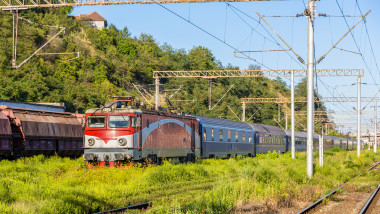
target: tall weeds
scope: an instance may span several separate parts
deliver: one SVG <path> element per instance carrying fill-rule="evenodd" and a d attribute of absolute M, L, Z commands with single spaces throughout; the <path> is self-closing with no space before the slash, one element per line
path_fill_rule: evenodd
<path fill-rule="evenodd" d="M 39 156 L 19 159 L 15 161 L 4 160 L 0 162 L 0 212 L 9 213 L 89 213 L 117 208 L 149 201 L 153 205 L 147 212 L 158 213 L 181 213 L 185 212 L 194 213 L 202 212 L 207 213 L 227 213 L 233 211 L 238 204 L 257 202 L 268 203 L 274 207 L 292 207 L 295 200 L 311 201 L 317 199 L 321 195 L 351 178 L 370 166 L 374 161 L 380 159 L 380 155 L 367 151 L 363 151 L 361 157 L 356 157 L 356 152 L 336 151 L 329 151 L 325 154 L 324 167 L 320 167 L 316 164 L 313 179 L 307 179 L 306 172 L 306 153 L 297 153 L 297 157 L 293 160 L 288 153 L 282 154 L 275 153 L 261 154 L 253 158 L 210 159 L 199 160 L 194 164 L 179 164 L 175 165 L 167 162 L 160 166 L 132 167 L 128 169 L 100 168 L 87 169 L 84 164 L 83 159 L 72 160 L 67 158 Z M 317 164 L 318 153 L 314 153 Z"/>

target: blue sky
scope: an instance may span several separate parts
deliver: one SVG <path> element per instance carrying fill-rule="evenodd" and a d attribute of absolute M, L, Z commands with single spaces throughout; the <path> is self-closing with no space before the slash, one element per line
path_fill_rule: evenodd
<path fill-rule="evenodd" d="M 224 3 L 194 3 L 166 4 L 162 5 L 209 32 L 237 49 L 242 51 L 283 49 L 276 44 L 273 38 L 284 48 L 286 47 L 264 23 L 260 24 L 252 18 L 258 20 L 257 12 L 263 15 L 293 16 L 304 12 L 306 0 L 289 0 L 287 1 Z M 157 4 L 140 5 L 88 6 L 74 8 L 72 15 L 76 15 L 96 11 L 119 29 L 127 27 L 134 37 L 144 33 L 152 35 L 160 45 L 166 43 L 175 48 L 188 50 L 199 45 L 209 48 L 217 59 L 221 61 L 224 66 L 230 63 L 243 69 L 248 68 L 249 64 L 255 64 L 253 61 L 234 57 L 233 49 L 181 19 Z M 362 21 L 353 32 L 356 41 L 369 68 L 368 70 L 360 55 L 334 49 L 316 68 L 358 68 L 365 69 L 365 76 L 362 81 L 369 84 L 362 86 L 362 96 L 374 96 L 380 87 L 371 84 L 380 83 L 380 75 L 370 48 L 365 26 Z M 281 18 L 267 17 L 265 18 L 269 22 L 303 59 L 307 60 L 307 26 L 306 17 L 285 17 Z M 317 17 L 315 24 L 315 56 L 318 60 L 326 51 L 348 31 L 347 25 L 342 17 Z M 380 21 L 380 2 L 373 0 L 358 0 L 362 13 L 372 10 L 366 19 L 367 26 L 376 60 L 380 63 L 380 41 L 378 37 L 380 29 L 378 22 Z M 356 86 L 345 86 L 357 82 L 356 78 L 350 77 L 322 77 L 323 84 L 318 81 L 318 92 L 324 96 L 343 96 L 356 96 Z M 269 53 L 252 53 L 250 56 L 271 69 L 299 69 L 304 68 L 291 58 L 295 58 L 291 52 L 271 52 Z M 342 15 L 335 0 L 323 0 L 316 3 L 316 12 L 336 16 Z M 337 0 L 345 15 L 359 16 L 360 13 L 355 0 Z M 350 33 L 338 46 L 342 49 L 359 52 Z M 351 104 L 331 104 L 326 105 L 332 110 L 352 110 Z M 361 17 L 347 17 L 347 22 L 351 28 Z M 237 10 L 242 11 L 252 17 L 250 18 Z"/>

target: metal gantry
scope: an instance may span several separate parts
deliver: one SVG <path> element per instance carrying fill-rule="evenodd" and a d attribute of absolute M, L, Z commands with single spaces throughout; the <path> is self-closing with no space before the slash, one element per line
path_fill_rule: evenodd
<path fill-rule="evenodd" d="M 361 99 L 356 97 L 314 97 L 313 101 L 316 102 L 358 102 L 358 100 L 361 100 L 361 102 L 372 102 L 379 101 L 379 98 L 373 97 L 361 97 Z M 288 103 L 291 101 L 290 98 L 284 98 L 286 97 L 282 98 L 241 98 L 241 103 Z M 296 97 L 294 102 L 307 102 L 307 97 Z"/>
<path fill-rule="evenodd" d="M 28 9 L 46 7 L 54 7 L 77 6 L 84 6 L 107 5 L 111 5 L 134 4 L 152 4 L 173 3 L 195 3 L 218 2 L 235 2 L 258 1 L 269 1 L 267 0 L 105 0 L 107 1 L 99 0 L 68 0 L 70 1 L 64 0 L 0 0 L 0 9 L 5 10 L 13 10 Z"/>
<path fill-rule="evenodd" d="M 211 79 L 220 78 L 248 78 L 271 77 L 293 77 L 291 82 L 292 86 L 291 89 L 294 96 L 294 77 L 307 77 L 307 70 L 303 69 L 282 69 L 280 70 L 204 70 L 182 71 L 153 71 L 153 77 L 155 80 L 156 90 L 159 90 L 159 79 L 164 78 L 204 78 L 209 80 L 209 110 L 211 110 L 211 101 L 210 103 L 211 95 Z M 338 77 L 348 77 L 352 76 L 361 77 L 365 74 L 363 69 L 317 69 L 314 74 L 315 76 L 324 77 L 329 77 L 333 76 Z M 156 91 L 156 102 L 158 105 L 159 99 L 158 94 Z M 158 107 L 156 105 L 156 110 Z M 244 122 L 245 117 L 243 117 Z"/>
<path fill-rule="evenodd" d="M 293 72 L 295 77 L 307 77 L 307 70 L 303 69 L 283 69 L 281 70 L 205 70 L 183 71 L 153 71 L 153 78 L 203 78 L 210 79 L 214 78 L 233 77 L 291 77 L 291 73 Z M 342 76 L 356 76 L 360 77 L 364 76 L 364 69 L 315 69 L 314 75 L 319 77 Z"/>
<path fill-rule="evenodd" d="M 357 115 L 357 112 L 353 111 L 314 111 L 314 116 L 332 115 Z M 307 115 L 307 111 L 298 111 L 297 110 L 296 115 Z M 361 111 L 362 115 L 365 114 L 373 114 L 373 112 L 369 111 Z"/>

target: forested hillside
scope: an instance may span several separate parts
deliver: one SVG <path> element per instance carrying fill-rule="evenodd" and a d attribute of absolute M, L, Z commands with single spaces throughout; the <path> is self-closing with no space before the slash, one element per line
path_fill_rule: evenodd
<path fill-rule="evenodd" d="M 239 69 L 231 65 L 225 66 L 215 58 L 211 51 L 204 47 L 196 46 L 190 50 L 178 49 L 154 39 L 151 35 L 145 34 L 135 37 L 126 29 L 117 29 L 112 25 L 102 30 L 96 29 L 86 26 L 84 21 L 77 21 L 68 15 L 73 8 L 54 8 L 50 9 L 34 9 L 20 12 L 20 16 L 24 18 L 19 20 L 18 58 L 17 63 L 21 62 L 60 30 L 54 26 L 65 27 L 65 33 L 55 39 L 40 52 L 43 53 L 63 53 L 80 52 L 79 58 L 72 60 L 77 55 L 37 55 L 20 68 L 12 69 L 12 15 L 8 12 L 0 11 L 0 64 L 1 76 L 0 99 L 33 102 L 65 102 L 68 111 L 75 112 L 83 112 L 87 109 L 101 105 L 111 96 L 120 95 L 133 95 L 145 102 L 131 83 L 137 84 L 146 90 L 146 96 L 153 102 L 152 98 L 149 93 L 153 94 L 153 86 L 152 71 L 157 70 L 188 70 L 211 69 Z M 213 80 L 212 91 L 212 106 L 214 106 L 232 84 L 234 86 L 226 96 L 212 111 L 208 111 L 208 81 L 204 79 L 170 79 L 162 80 L 161 105 L 168 106 L 165 100 L 165 94 L 170 95 L 175 92 L 170 89 L 182 89 L 171 98 L 171 104 L 180 108 L 183 112 L 235 120 L 241 117 L 242 110 L 239 98 L 252 97 L 290 97 L 290 91 L 285 83 L 280 80 L 271 80 L 267 78 L 221 78 Z M 247 121 L 280 126 L 273 120 L 278 118 L 278 104 L 248 104 L 247 109 Z M 284 113 L 290 110 L 288 105 L 280 105 L 280 125 L 285 127 Z M 297 96 L 306 96 L 305 80 L 296 87 Z M 297 104 L 297 110 L 306 110 L 306 103 Z M 297 129 L 304 130 L 304 126 L 298 124 Z M 324 109 L 322 105 L 315 108 Z M 252 68 L 259 68 L 252 64 Z"/>

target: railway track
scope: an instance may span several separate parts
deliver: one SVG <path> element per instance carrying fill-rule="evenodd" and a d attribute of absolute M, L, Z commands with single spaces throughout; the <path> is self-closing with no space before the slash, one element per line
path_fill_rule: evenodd
<path fill-rule="evenodd" d="M 360 214 L 366 214 L 379 213 L 380 211 L 380 199 L 379 201 L 380 195 L 380 183 L 369 199 L 363 208 L 360 212 Z"/>
<path fill-rule="evenodd" d="M 372 195 L 368 196 L 368 193 L 361 193 L 355 192 L 351 193 L 346 197 L 340 198 L 333 196 L 338 192 L 346 188 L 345 190 L 349 190 L 347 182 L 342 185 L 320 199 L 299 212 L 296 214 L 319 213 L 317 214 L 328 213 L 346 213 L 348 212 L 343 210 L 350 210 L 351 213 L 358 213 L 362 214 L 367 213 L 380 213 L 380 199 L 379 201 L 380 194 L 379 192 L 380 184 L 377 188 Z M 328 207 L 323 205 L 323 202 L 327 201 L 328 199 L 332 199 L 332 201 L 346 201 L 347 204 L 343 206 L 339 203 L 333 204 Z M 369 168 L 367 171 L 374 170 L 380 163 L 379 161 Z M 352 179 L 356 177 L 363 175 L 361 174 L 352 178 Z M 368 199 L 368 201 L 365 200 Z"/>

